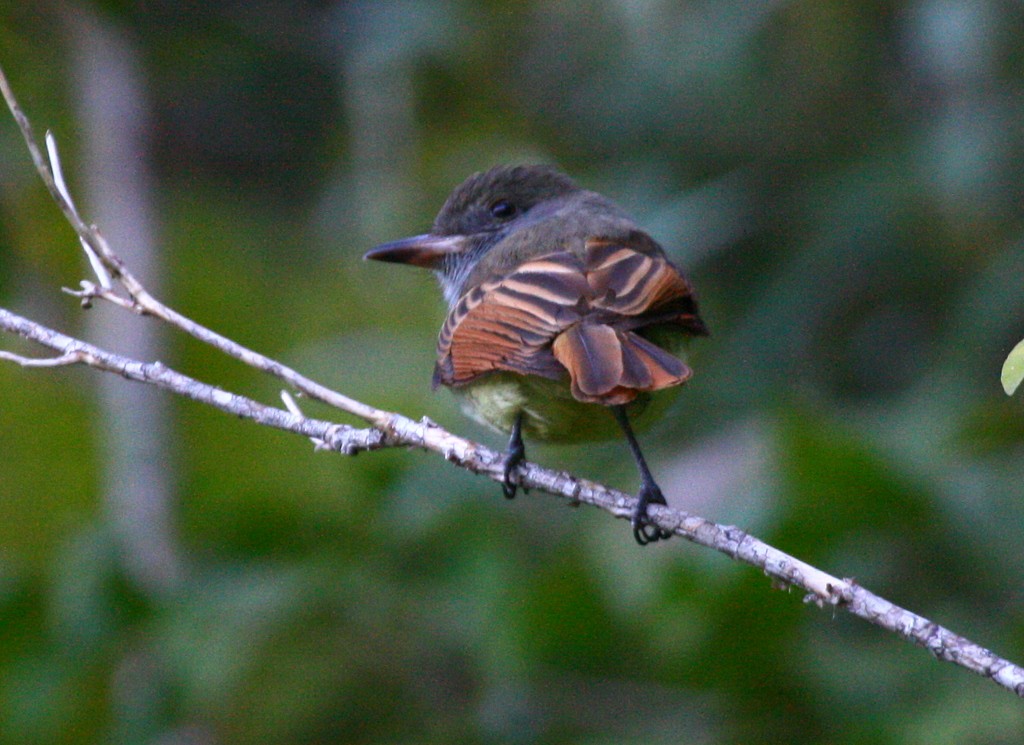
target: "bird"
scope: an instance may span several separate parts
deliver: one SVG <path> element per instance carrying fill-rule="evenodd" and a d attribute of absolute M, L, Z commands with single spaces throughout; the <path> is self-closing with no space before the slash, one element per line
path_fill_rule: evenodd
<path fill-rule="evenodd" d="M 428 233 L 381 244 L 366 253 L 364 259 L 403 264 L 434 271 L 449 309 L 438 337 L 433 387 L 450 387 L 469 416 L 510 436 L 503 463 L 503 494 L 510 499 L 517 495 L 516 470 L 525 458 L 524 438 L 556 442 L 584 442 L 624 435 L 639 471 L 640 487 L 631 520 L 634 538 L 641 545 L 669 538 L 671 533 L 649 522 L 648 505 L 667 503 L 643 455 L 634 431 L 665 408 L 656 401 L 691 378 L 692 370 L 681 358 L 688 338 L 708 335 L 690 280 L 669 259 L 662 247 L 611 199 L 581 187 L 552 165 L 501 165 L 470 176 L 449 195 Z"/>

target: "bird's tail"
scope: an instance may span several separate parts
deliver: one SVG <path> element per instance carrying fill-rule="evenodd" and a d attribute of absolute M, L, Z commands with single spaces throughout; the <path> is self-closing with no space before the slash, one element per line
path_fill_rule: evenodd
<path fill-rule="evenodd" d="M 573 396 L 580 401 L 612 405 L 630 403 L 641 391 L 653 391 L 679 384 L 688 379 L 693 372 L 682 361 L 632 331 L 624 331 L 608 325 L 584 322 L 575 324 L 557 336 L 553 343 L 553 354 L 570 374 Z"/>

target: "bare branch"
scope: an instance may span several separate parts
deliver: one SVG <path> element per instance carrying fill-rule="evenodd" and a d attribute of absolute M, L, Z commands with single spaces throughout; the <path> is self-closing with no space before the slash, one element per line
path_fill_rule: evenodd
<path fill-rule="evenodd" d="M 48 129 L 45 138 L 47 151 L 56 189 L 65 200 L 69 208 L 83 224 L 76 207 L 65 182 L 59 156 L 56 139 Z M 87 241 L 80 236 L 79 238 L 81 246 L 86 254 L 91 266 L 99 279 L 103 289 L 110 290 L 114 286 L 109 273 Z"/>
<path fill-rule="evenodd" d="M 76 352 L 72 352 L 51 358 L 30 358 L 0 350 L 0 360 L 4 360 L 13 362 L 23 367 L 30 368 L 60 367 L 79 363 L 83 361 L 80 355 Z"/>
<path fill-rule="evenodd" d="M 29 367 L 81 364 L 165 389 L 246 419 L 313 439 L 317 447 L 348 454 L 390 447 L 416 447 L 437 453 L 456 466 L 502 481 L 503 454 L 450 433 L 427 419 L 418 421 L 362 403 L 320 385 L 279 362 L 251 350 L 187 318 L 154 299 L 124 265 L 95 228 L 86 225 L 75 210 L 65 189 L 60 187 L 36 143 L 32 130 L 0 70 L 0 88 L 23 134 L 37 170 L 84 245 L 94 252 L 113 282 L 107 287 L 99 271 L 101 286 L 83 281 L 81 291 L 66 290 L 86 303 L 98 298 L 141 314 L 154 316 L 235 358 L 284 381 L 303 393 L 372 424 L 361 430 L 345 424 L 303 417 L 290 394 L 284 393 L 285 409 L 275 408 L 190 378 L 157 362 L 144 362 L 116 355 L 0 308 L 0 330 L 14 333 L 58 352 L 52 360 L 33 360 L 4 352 L 0 358 Z M 863 588 L 853 581 L 837 578 L 772 547 L 737 527 L 721 525 L 682 511 L 652 504 L 648 513 L 654 524 L 694 543 L 711 548 L 764 571 L 774 582 L 806 591 L 805 601 L 822 606 L 836 606 L 928 649 L 932 654 L 983 676 L 1024 698 L 1024 669 L 925 618 L 897 606 Z M 634 514 L 634 497 L 561 471 L 553 471 L 528 462 L 518 468 L 519 485 L 597 507 L 619 518 L 628 519 Z M 131 296 L 125 299 L 113 291 L 114 280 Z M 55 148 L 51 147 L 51 164 L 58 169 Z"/>
<path fill-rule="evenodd" d="M 104 288 L 86 280 L 82 280 L 80 284 L 81 290 L 73 290 L 66 287 L 62 288 L 63 292 L 81 299 L 82 308 L 91 308 L 93 300 L 98 298 L 129 311 L 137 312 L 137 305 L 130 300 L 122 297 L 112 290 Z M 104 268 L 101 262 L 100 267 Z"/>

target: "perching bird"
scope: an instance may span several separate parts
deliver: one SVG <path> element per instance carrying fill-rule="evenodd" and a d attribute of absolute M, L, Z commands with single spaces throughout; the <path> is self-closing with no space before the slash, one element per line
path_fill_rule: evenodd
<path fill-rule="evenodd" d="M 551 166 L 500 166 L 470 177 L 450 194 L 429 233 L 381 245 L 364 255 L 368 259 L 409 264 L 435 271 L 450 309 L 439 336 L 433 384 L 450 386 L 473 417 L 511 435 L 504 466 L 504 494 L 515 496 L 514 471 L 525 455 L 522 436 L 552 441 L 582 441 L 609 438 L 621 427 L 640 471 L 641 483 L 632 523 L 635 539 L 642 545 L 671 535 L 648 522 L 648 504 L 667 504 L 640 451 L 630 420 L 650 418 L 652 393 L 681 384 L 693 373 L 677 356 L 687 336 L 707 335 L 689 280 L 667 259 L 663 249 L 611 200 L 582 188 Z"/>

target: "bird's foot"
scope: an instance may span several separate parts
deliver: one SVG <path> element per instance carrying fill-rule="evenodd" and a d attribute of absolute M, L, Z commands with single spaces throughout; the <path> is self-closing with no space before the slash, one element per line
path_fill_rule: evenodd
<path fill-rule="evenodd" d="M 666 540 L 672 536 L 671 532 L 651 523 L 647 511 L 649 504 L 658 504 L 665 505 L 666 501 L 658 485 L 652 481 L 642 484 L 638 497 L 638 501 L 631 520 L 634 537 L 638 544 L 642 546 L 662 540 Z"/>
<path fill-rule="evenodd" d="M 508 499 L 512 499 L 516 496 L 518 488 L 517 484 L 513 482 L 512 477 L 514 471 L 525 458 L 525 449 L 520 442 L 520 447 L 514 449 L 510 448 L 506 453 L 505 459 L 503 465 L 503 474 L 502 487 L 503 495 Z"/>
<path fill-rule="evenodd" d="M 506 451 L 503 467 L 502 491 L 506 499 L 513 499 L 516 495 L 518 487 L 512 480 L 513 471 L 525 460 L 525 447 L 521 434 L 521 414 L 514 423 L 508 447 Z"/>

